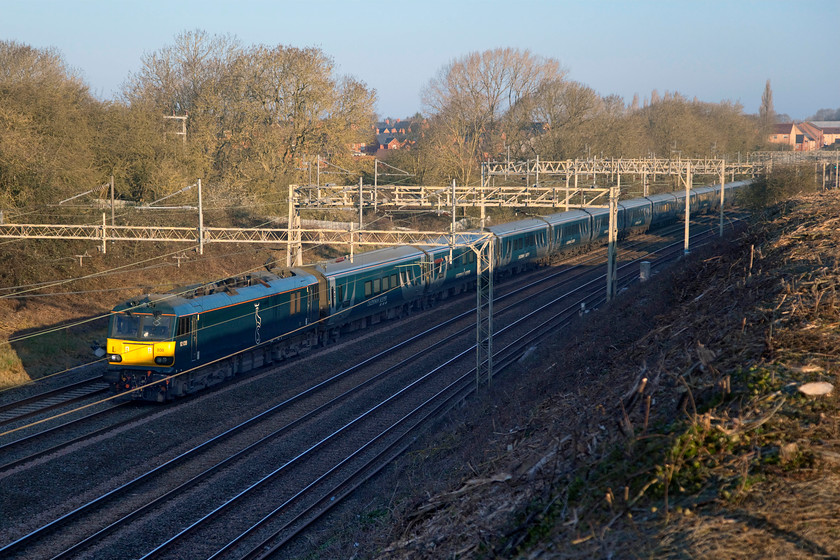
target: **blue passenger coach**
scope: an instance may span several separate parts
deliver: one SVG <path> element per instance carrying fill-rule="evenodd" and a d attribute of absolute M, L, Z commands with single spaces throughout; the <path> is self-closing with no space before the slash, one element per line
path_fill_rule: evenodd
<path fill-rule="evenodd" d="M 321 315 L 324 328 L 328 331 L 327 340 L 336 339 L 340 330 L 347 331 L 356 330 L 385 318 L 399 317 L 405 307 L 423 293 L 426 284 L 423 273 L 426 254 L 420 249 L 410 246 L 402 246 L 375 250 L 355 255 L 353 261 L 343 258 L 304 267 L 319 279 L 319 288 L 322 295 Z"/>
<path fill-rule="evenodd" d="M 495 269 L 501 272 L 508 272 L 515 273 L 526 269 L 534 263 L 546 258 L 549 247 L 548 223 L 543 218 L 533 218 L 492 226 L 487 228 L 497 239 L 495 251 L 496 255 Z"/>

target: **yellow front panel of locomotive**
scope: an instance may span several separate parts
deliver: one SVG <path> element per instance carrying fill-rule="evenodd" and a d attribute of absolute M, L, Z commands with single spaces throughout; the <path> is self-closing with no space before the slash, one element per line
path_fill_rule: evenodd
<path fill-rule="evenodd" d="M 155 358 L 160 356 L 173 357 L 175 348 L 175 342 L 171 341 L 167 341 L 154 343 L 142 343 L 134 341 L 128 341 L 116 339 L 107 339 L 107 346 L 109 363 L 116 364 L 136 366 L 156 366 Z M 118 361 L 114 361 L 112 357 L 117 355 L 122 358 Z"/>

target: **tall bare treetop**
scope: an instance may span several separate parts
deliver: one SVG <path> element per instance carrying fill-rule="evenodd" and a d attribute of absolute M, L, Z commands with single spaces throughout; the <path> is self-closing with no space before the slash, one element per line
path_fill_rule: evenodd
<path fill-rule="evenodd" d="M 218 35 L 212 36 L 203 30 L 184 31 L 175 37 L 175 43 L 143 57 L 139 72 L 130 76 L 124 88 L 124 95 L 131 103 L 142 102 L 150 103 L 158 109 L 166 113 L 181 113 L 191 111 L 203 89 L 222 79 L 226 70 L 233 60 L 242 51 L 239 42 L 235 37 L 228 35 Z"/>
<path fill-rule="evenodd" d="M 764 91 L 762 95 L 760 108 L 759 111 L 759 116 L 763 127 L 767 128 L 775 122 L 775 114 L 773 104 L 773 97 L 769 78 L 766 83 Z"/>
<path fill-rule="evenodd" d="M 454 109 L 465 116 L 482 117 L 490 121 L 498 120 L 502 114 L 524 97 L 533 94 L 541 83 L 561 79 L 566 75 L 557 60 L 534 55 L 527 51 L 509 48 L 500 48 L 481 52 L 474 52 L 454 61 L 440 70 L 437 76 L 430 81 L 423 94 L 423 101 L 433 113 Z"/>
<path fill-rule="evenodd" d="M 12 83 L 50 81 L 71 83 L 78 87 L 84 87 L 81 79 L 75 70 L 68 67 L 60 53 L 54 48 L 39 49 L 13 41 L 0 41 L 0 83 Z"/>

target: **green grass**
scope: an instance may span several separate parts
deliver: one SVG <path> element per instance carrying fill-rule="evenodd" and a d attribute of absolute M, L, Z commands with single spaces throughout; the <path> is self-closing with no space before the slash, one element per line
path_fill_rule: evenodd
<path fill-rule="evenodd" d="M 62 370 L 95 360 L 90 347 L 90 340 L 105 341 L 105 328 L 95 331 L 91 331 L 84 334 L 72 333 L 65 329 L 60 329 L 22 340 L 14 345 L 27 376 L 34 379 L 58 372 Z"/>

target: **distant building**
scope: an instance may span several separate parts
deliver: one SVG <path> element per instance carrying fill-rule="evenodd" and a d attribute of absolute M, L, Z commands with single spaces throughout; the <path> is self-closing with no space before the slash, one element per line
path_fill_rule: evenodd
<path fill-rule="evenodd" d="M 787 123 L 775 124 L 768 138 L 769 143 L 788 145 L 792 151 L 808 151 L 817 150 L 827 147 L 834 147 L 840 140 L 840 121 L 816 121 L 814 122 Z"/>
<path fill-rule="evenodd" d="M 840 121 L 811 121 L 800 123 L 800 128 L 817 139 L 818 148 L 835 148 L 840 147 Z"/>
<path fill-rule="evenodd" d="M 425 131 L 428 127 L 428 123 L 426 119 L 405 119 L 407 120 L 398 119 L 394 120 L 386 119 L 387 120 L 375 123 L 374 128 L 376 143 L 375 153 L 381 155 L 386 152 L 394 150 L 409 149 L 424 135 Z"/>

